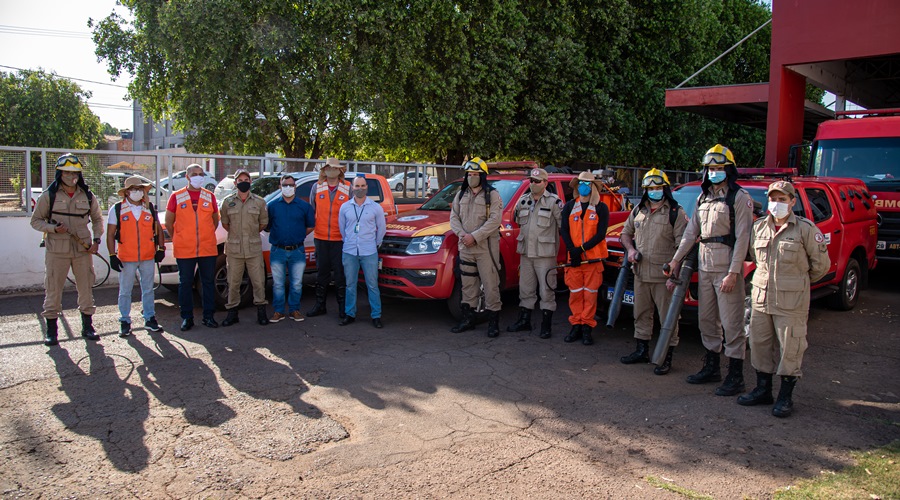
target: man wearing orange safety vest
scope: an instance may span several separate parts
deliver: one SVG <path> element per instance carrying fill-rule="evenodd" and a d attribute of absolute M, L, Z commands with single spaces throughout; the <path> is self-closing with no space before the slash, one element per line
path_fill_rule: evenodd
<path fill-rule="evenodd" d="M 194 327 L 193 314 L 193 284 L 195 272 L 199 268 L 202 295 L 203 315 L 202 325 L 216 329 L 218 325 L 214 318 L 215 304 L 214 275 L 218 253 L 215 232 L 219 222 L 218 206 L 213 193 L 201 187 L 204 179 L 202 166 L 192 163 L 185 171 L 189 182 L 188 186 L 173 193 L 168 201 L 164 224 L 172 236 L 174 252 L 179 271 L 179 302 L 182 321 L 181 330 L 186 331 Z"/>
<path fill-rule="evenodd" d="M 140 277 L 142 311 L 146 329 L 152 332 L 162 331 L 155 317 L 154 290 L 153 292 L 155 263 L 162 260 L 165 250 L 163 232 L 156 215 L 156 211 L 149 202 L 147 194 L 153 185 L 143 182 L 137 177 L 129 177 L 117 194 L 123 199 L 111 207 L 108 214 L 107 245 L 109 251 L 111 268 L 120 273 L 118 303 L 120 314 L 120 337 L 127 337 L 131 332 L 131 314 L 132 293 L 136 271 Z"/>
<path fill-rule="evenodd" d="M 565 281 L 570 291 L 569 303 L 571 314 L 568 321 L 574 326 L 563 341 L 570 343 L 581 339 L 584 346 L 593 344 L 591 330 L 596 324 L 597 293 L 602 281 L 603 266 L 601 262 L 582 263 L 605 258 L 608 254 L 605 238 L 608 224 L 609 212 L 607 205 L 600 201 L 600 195 L 603 184 L 592 172 L 583 172 L 569 184 L 575 189 L 577 197 L 567 203 L 562 210 L 560 232 L 569 255 L 569 265 L 565 272 Z"/>
<path fill-rule="evenodd" d="M 312 188 L 309 199 L 315 213 L 314 241 L 316 254 L 317 277 L 315 306 L 306 315 L 310 317 L 326 314 L 326 301 L 328 284 L 333 278 L 336 288 L 336 294 L 340 320 L 345 318 L 345 300 L 346 286 L 343 272 L 342 253 L 343 243 L 339 225 L 339 214 L 341 206 L 351 199 L 349 182 L 345 181 L 346 166 L 342 166 L 336 158 L 328 158 L 319 172 L 319 180 Z"/>

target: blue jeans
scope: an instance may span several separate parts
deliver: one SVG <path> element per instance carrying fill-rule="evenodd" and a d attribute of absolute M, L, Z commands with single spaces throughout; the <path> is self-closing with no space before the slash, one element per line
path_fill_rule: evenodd
<path fill-rule="evenodd" d="M 275 312 L 285 314 L 285 293 L 286 271 L 290 276 L 290 291 L 287 299 L 289 312 L 299 311 L 302 292 L 302 283 L 306 262 L 305 250 L 302 246 L 297 249 L 289 251 L 273 246 L 270 253 L 270 264 L 273 280 L 273 307 Z"/>
<path fill-rule="evenodd" d="M 378 253 L 365 256 L 358 256 L 342 252 L 342 259 L 346 281 L 346 299 L 345 312 L 347 316 L 356 317 L 357 286 L 359 269 L 362 268 L 368 293 L 368 297 L 372 319 L 381 318 L 381 305 L 380 292 L 378 286 Z"/>
<path fill-rule="evenodd" d="M 181 319 L 193 319 L 193 285 L 195 270 L 199 268 L 199 273 L 201 284 L 203 319 L 213 319 L 215 308 L 215 272 L 217 256 L 209 256 L 207 257 L 176 259 L 179 271 L 179 300 Z"/>
<path fill-rule="evenodd" d="M 143 317 L 145 321 L 155 316 L 154 291 L 154 275 L 156 268 L 155 263 L 153 259 L 137 262 L 122 262 L 122 270 L 119 274 L 119 287 L 118 304 L 121 322 L 131 323 L 130 315 L 132 299 L 132 294 L 136 273 L 139 273 L 140 279 L 141 297 L 143 312 Z"/>

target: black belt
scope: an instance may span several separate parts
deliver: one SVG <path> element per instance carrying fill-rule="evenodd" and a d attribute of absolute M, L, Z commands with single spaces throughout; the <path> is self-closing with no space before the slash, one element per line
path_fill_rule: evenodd
<path fill-rule="evenodd" d="M 273 247 L 282 249 L 288 251 L 292 251 L 298 249 L 302 247 L 302 245 L 285 245 L 287 246 L 281 245 L 272 245 Z"/>

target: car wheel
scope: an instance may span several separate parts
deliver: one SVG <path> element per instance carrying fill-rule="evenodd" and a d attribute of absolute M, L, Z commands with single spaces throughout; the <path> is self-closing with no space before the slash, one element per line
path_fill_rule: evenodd
<path fill-rule="evenodd" d="M 831 297 L 830 304 L 832 308 L 845 311 L 853 309 L 856 305 L 858 301 L 860 281 L 861 275 L 859 263 L 852 257 L 848 262 L 837 293 Z"/>
<path fill-rule="evenodd" d="M 209 191 L 214 192 L 216 187 L 216 184 L 210 183 L 205 186 L 205 190 L 206 189 Z"/>
<path fill-rule="evenodd" d="M 400 192 L 398 191 L 402 191 L 403 187 L 403 185 L 401 184 L 397 184 L 394 190 Z"/>
<path fill-rule="evenodd" d="M 461 283 L 457 276 L 450 296 L 448 299 L 448 308 L 451 315 L 456 321 L 461 321 L 462 317 L 461 298 L 462 300 L 461 289 Z"/>
<path fill-rule="evenodd" d="M 227 277 L 226 255 L 222 254 L 217 257 L 215 274 L 214 275 L 215 299 L 217 309 L 224 310 L 228 301 L 229 287 Z M 239 308 L 248 304 L 252 301 L 252 287 L 249 281 L 249 277 L 245 269 L 245 271 L 241 281 L 240 300 Z"/>

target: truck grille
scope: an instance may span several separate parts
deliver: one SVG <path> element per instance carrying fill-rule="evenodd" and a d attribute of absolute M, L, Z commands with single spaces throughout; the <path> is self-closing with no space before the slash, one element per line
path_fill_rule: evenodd
<path fill-rule="evenodd" d="M 388 278 L 387 276 L 404 278 L 410 282 L 413 286 L 434 286 L 436 280 L 436 276 L 421 276 L 411 270 L 385 267 L 381 270 L 378 283 L 395 286 L 406 286 L 406 284 L 400 280 Z"/>
<path fill-rule="evenodd" d="M 393 255 L 405 255 L 409 244 L 412 238 L 407 237 L 397 237 L 385 236 L 380 249 L 380 254 Z"/>
<path fill-rule="evenodd" d="M 888 239 L 896 238 L 900 237 L 900 212 L 879 212 L 880 223 L 881 222 L 878 228 L 879 239 L 883 240 Z"/>

